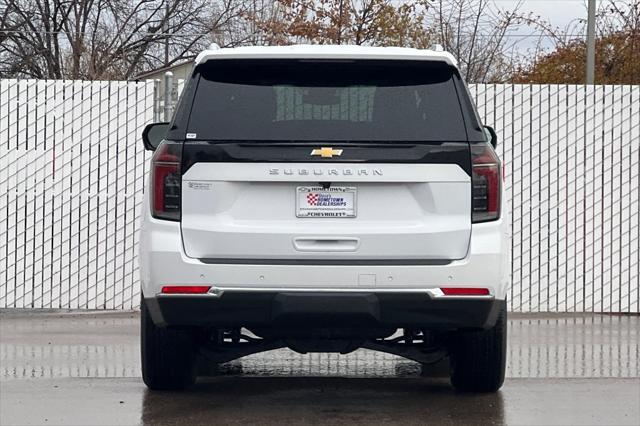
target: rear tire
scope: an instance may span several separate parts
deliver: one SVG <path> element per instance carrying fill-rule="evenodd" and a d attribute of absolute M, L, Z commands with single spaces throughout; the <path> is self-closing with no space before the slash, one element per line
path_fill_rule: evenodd
<path fill-rule="evenodd" d="M 459 331 L 454 334 L 450 350 L 450 368 L 451 384 L 457 391 L 468 392 L 496 392 L 503 384 L 505 375 L 506 359 L 507 325 L 506 300 L 502 305 L 495 326 L 488 330 L 472 331 Z"/>
<path fill-rule="evenodd" d="M 197 371 L 196 345 L 193 334 L 186 330 L 174 329 L 166 327 L 157 327 L 153 322 L 143 297 L 141 307 L 141 359 L 143 380 L 147 387 L 153 390 L 179 390 L 187 388 L 195 383 Z"/>

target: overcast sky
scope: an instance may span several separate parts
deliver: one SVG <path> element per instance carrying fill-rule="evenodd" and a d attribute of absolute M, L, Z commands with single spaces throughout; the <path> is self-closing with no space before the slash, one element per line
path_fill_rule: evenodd
<path fill-rule="evenodd" d="M 586 20 L 587 10 L 587 0 L 525 0 L 520 2 L 516 0 L 492 0 L 497 8 L 508 10 L 512 10 L 517 4 L 521 4 L 519 11 L 524 14 L 530 12 L 541 17 L 544 20 L 551 23 L 552 27 L 558 27 L 564 30 L 569 24 L 575 24 L 576 20 L 581 19 Z M 518 41 L 518 50 L 525 51 L 537 43 L 537 38 L 515 37 L 511 38 Z M 515 35 L 522 36 L 535 32 L 532 28 L 524 26 L 513 31 Z M 542 44 L 547 48 L 551 48 L 554 44 L 549 41 Z M 598 6 L 604 0 L 598 0 L 597 2 Z M 570 29 L 575 32 L 575 27 Z"/>
<path fill-rule="evenodd" d="M 587 9 L 586 4 L 586 0 L 524 0 L 520 10 L 523 12 L 532 12 L 551 22 L 555 26 L 564 27 L 576 18 L 581 18 L 586 19 Z M 512 8 L 520 2 L 513 0 L 493 0 L 496 5 L 501 8 Z M 597 3 L 601 3 L 599 0 Z"/>

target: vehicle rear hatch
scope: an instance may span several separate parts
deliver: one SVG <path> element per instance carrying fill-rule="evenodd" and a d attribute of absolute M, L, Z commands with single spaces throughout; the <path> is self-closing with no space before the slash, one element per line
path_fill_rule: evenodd
<path fill-rule="evenodd" d="M 262 60 L 215 60 L 199 66 L 191 82 L 193 101 L 186 123 L 182 159 L 182 238 L 187 256 L 213 262 L 254 261 L 399 261 L 439 263 L 466 257 L 471 233 L 471 163 L 463 110 L 459 101 L 456 70 L 443 63 L 420 61 L 308 61 Z"/>

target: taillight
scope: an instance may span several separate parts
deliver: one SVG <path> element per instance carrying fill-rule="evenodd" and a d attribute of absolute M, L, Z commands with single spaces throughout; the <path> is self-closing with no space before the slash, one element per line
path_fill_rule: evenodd
<path fill-rule="evenodd" d="M 161 290 L 162 294 L 205 294 L 209 292 L 210 286 L 163 286 Z"/>
<path fill-rule="evenodd" d="M 479 144 L 471 144 L 472 166 L 472 183 L 473 187 L 472 192 L 472 220 L 474 223 L 494 220 L 500 217 L 501 176 L 500 171 L 500 161 L 492 147 L 489 143 L 481 143 Z"/>
<path fill-rule="evenodd" d="M 170 220 L 180 220 L 181 214 L 181 184 L 180 165 L 182 144 L 169 141 L 163 141 L 157 148 L 152 158 L 152 195 L 151 200 L 152 212 L 152 216 L 156 218 Z"/>

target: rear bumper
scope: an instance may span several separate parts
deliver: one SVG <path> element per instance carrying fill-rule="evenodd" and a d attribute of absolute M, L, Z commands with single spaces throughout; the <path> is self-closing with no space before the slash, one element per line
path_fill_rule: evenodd
<path fill-rule="evenodd" d="M 383 293 L 369 292 L 252 292 L 235 291 L 223 293 L 219 296 L 204 295 L 194 296 L 159 296 L 144 299 L 155 323 L 161 326 L 190 326 L 295 329 L 327 328 L 332 329 L 418 328 L 448 330 L 464 328 L 488 328 L 494 325 L 500 308 L 505 302 L 490 296 L 481 298 L 464 297 L 454 298 L 435 298 L 424 292 Z"/>
<path fill-rule="evenodd" d="M 161 221 L 146 216 L 140 235 L 139 256 L 142 291 L 145 297 L 153 297 L 159 294 L 164 285 L 206 285 L 218 288 L 231 288 L 252 291 L 324 291 L 403 292 L 407 291 L 424 292 L 434 288 L 459 286 L 488 288 L 495 299 L 505 299 L 510 277 L 508 228 L 504 220 L 473 225 L 469 251 L 464 259 L 451 261 L 445 264 L 422 264 L 418 261 L 411 265 L 411 260 L 403 262 L 382 259 L 363 262 L 354 261 L 337 264 L 315 263 L 312 256 L 299 257 L 296 262 L 282 263 L 259 263 L 209 262 L 187 257 L 183 250 L 179 222 Z"/>
<path fill-rule="evenodd" d="M 258 263 L 209 262 L 188 257 L 184 252 L 179 222 L 157 220 L 150 217 L 146 197 L 139 248 L 139 263 L 143 297 L 148 303 L 154 322 L 161 325 L 260 326 L 290 321 L 294 325 L 335 320 L 344 325 L 356 320 L 368 324 L 403 327 L 448 328 L 478 328 L 492 326 L 497 306 L 506 299 L 510 276 L 510 241 L 507 216 L 495 221 L 473 225 L 468 253 L 465 258 L 442 264 L 426 264 L 392 261 L 345 262 L 337 264 L 315 263 L 312 256 L 300 257 L 296 263 Z M 160 294 L 164 285 L 205 285 L 222 291 L 222 296 L 168 296 Z M 436 288 L 457 286 L 488 288 L 490 297 L 441 298 L 429 294 Z M 295 300 L 307 307 L 295 315 L 278 313 L 284 300 Z M 350 305 L 359 306 L 356 313 L 336 311 L 334 305 Z M 321 306 L 332 305 L 323 311 Z"/>

